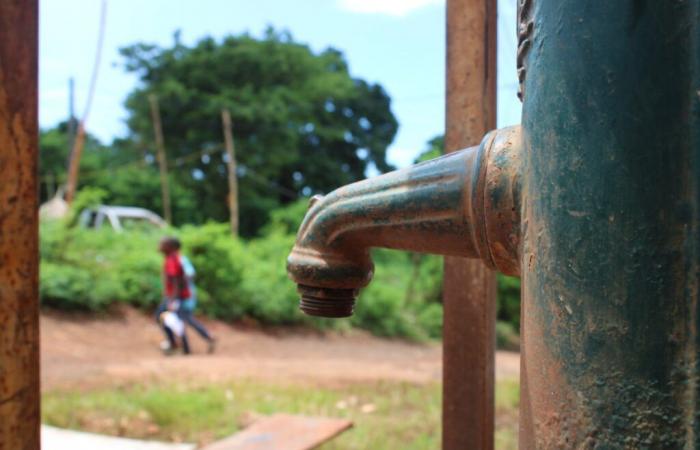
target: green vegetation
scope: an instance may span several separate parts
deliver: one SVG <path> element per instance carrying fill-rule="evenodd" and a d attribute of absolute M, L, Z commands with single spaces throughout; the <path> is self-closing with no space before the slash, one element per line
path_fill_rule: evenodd
<path fill-rule="evenodd" d="M 268 325 L 304 325 L 320 329 L 357 327 L 366 329 L 377 335 L 422 340 L 440 337 L 442 324 L 441 286 L 442 274 L 442 261 L 440 257 L 377 249 L 374 256 L 376 267 L 374 281 L 361 293 L 355 315 L 351 319 L 335 320 L 309 318 L 298 311 L 298 297 L 294 285 L 286 276 L 285 261 L 294 241 L 294 233 L 306 208 L 303 200 L 284 209 L 274 211 L 262 237 L 246 240 L 232 238 L 227 224 L 210 223 L 200 226 L 190 225 L 167 231 L 182 238 L 184 253 L 190 257 L 198 272 L 197 278 L 200 312 L 229 322 L 246 318 Z M 120 302 L 147 309 L 153 309 L 161 299 L 160 273 L 162 261 L 156 249 L 163 231 L 138 229 L 115 233 L 111 228 L 87 229 L 74 225 L 73 212 L 66 221 L 44 221 L 41 226 L 41 275 L 40 292 L 43 305 L 61 309 L 98 311 Z M 509 279 L 502 278 L 499 314 L 513 302 L 519 302 L 516 289 L 511 287 Z M 77 197 L 74 211 L 98 201 L 103 193 L 93 189 L 84 189 Z M 499 325 L 499 339 L 506 347 L 513 344 L 516 324 L 509 326 Z"/>
<path fill-rule="evenodd" d="M 270 211 L 294 201 L 362 178 L 370 167 L 382 172 L 393 169 L 386 161 L 386 150 L 396 134 L 398 124 L 390 108 L 390 99 L 382 86 L 351 76 L 348 64 L 341 52 L 332 48 L 316 53 L 307 46 L 294 40 L 289 33 L 269 29 L 261 39 L 245 34 L 221 39 L 205 38 L 191 46 L 184 45 L 177 36 L 169 48 L 142 43 L 135 44 L 121 50 L 125 70 L 139 76 L 140 82 L 126 100 L 128 135 L 105 146 L 89 136 L 81 165 L 80 186 L 101 187 L 108 192 L 106 203 L 140 206 L 162 212 L 159 178 L 153 142 L 154 136 L 148 100 L 152 94 L 158 97 L 169 164 L 174 223 L 178 225 L 227 220 L 227 174 L 223 148 L 221 109 L 228 109 L 232 116 L 238 164 L 241 233 L 247 238 L 256 235 L 267 222 Z M 43 200 L 50 194 L 57 182 L 64 182 L 69 139 L 64 124 L 41 133 L 41 167 Z"/>
<path fill-rule="evenodd" d="M 440 440 L 440 386 L 436 384 L 422 385 L 394 382 L 380 382 L 368 384 L 354 384 L 341 387 L 322 387 L 306 385 L 279 385 L 250 380 L 240 380 L 221 384 L 161 383 L 130 385 L 115 389 L 79 390 L 61 390 L 49 392 L 42 397 L 42 421 L 56 426 L 132 437 L 205 443 L 229 435 L 251 422 L 255 417 L 279 412 L 347 418 L 354 422 L 355 427 L 321 448 L 325 450 L 358 449 L 389 450 L 438 448 Z M 496 390 L 496 448 L 503 450 L 516 449 L 517 417 L 519 390 L 517 381 L 500 381 Z"/>
<path fill-rule="evenodd" d="M 98 203 L 138 206 L 161 212 L 160 182 L 155 158 L 148 97 L 153 94 L 159 99 L 170 169 L 169 182 L 176 228 L 167 232 L 180 236 L 198 272 L 201 312 L 228 321 L 246 318 L 273 325 L 303 325 L 317 328 L 358 326 L 379 335 L 419 340 L 440 337 L 442 324 L 441 286 L 442 264 L 440 257 L 383 250 L 374 251 L 376 266 L 374 281 L 362 292 L 354 318 L 340 321 L 313 320 L 298 313 L 295 286 L 286 278 L 285 261 L 310 196 L 363 178 L 369 168 L 382 172 L 392 169 L 384 157 L 398 126 L 390 108 L 390 99 L 381 86 L 351 77 L 348 63 L 337 49 L 315 52 L 286 33 L 269 29 L 261 39 L 245 34 L 216 40 L 208 37 L 188 47 L 176 37 L 169 49 L 139 42 L 122 50 L 125 69 L 139 76 L 140 83 L 126 100 L 128 135 L 107 145 L 88 135 L 81 165 L 80 192 L 69 220 L 41 224 L 41 297 L 44 305 L 64 309 L 102 310 L 120 302 L 152 309 L 160 300 L 160 258 L 155 249 L 160 233 L 132 229 L 122 234 L 76 228 L 76 215 L 84 206 Z M 41 197 L 45 201 L 64 180 L 70 139 L 66 123 L 41 133 Z M 228 220 L 226 162 L 223 156 L 220 110 L 229 109 L 235 126 L 242 239 L 232 239 L 223 221 Z M 519 280 L 499 277 L 498 344 L 507 347 L 517 346 L 519 311 Z M 430 140 L 419 161 L 441 154 L 444 144 L 441 135 Z"/>

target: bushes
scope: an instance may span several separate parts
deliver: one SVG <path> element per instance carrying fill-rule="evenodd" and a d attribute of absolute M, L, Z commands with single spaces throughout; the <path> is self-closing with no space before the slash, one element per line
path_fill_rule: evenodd
<path fill-rule="evenodd" d="M 179 235 L 183 243 L 183 251 L 196 266 L 200 312 L 216 318 L 233 321 L 248 317 L 264 324 L 283 325 L 302 324 L 321 329 L 326 328 L 361 327 L 381 336 L 399 336 L 418 340 L 440 337 L 442 330 L 442 257 L 379 249 L 373 251 L 376 268 L 373 282 L 361 292 L 354 317 L 344 320 L 313 319 L 299 313 L 297 288 L 287 277 L 285 268 L 286 258 L 294 242 L 293 231 L 299 221 L 295 218 L 306 210 L 304 201 L 291 206 L 289 211 L 274 212 L 263 237 L 245 241 L 232 238 L 227 224 L 212 223 L 197 227 L 190 226 L 166 232 Z M 44 305 L 64 309 L 102 310 L 119 301 L 147 309 L 153 309 L 161 297 L 160 274 L 162 258 L 157 251 L 157 242 L 165 232 L 136 230 L 116 233 L 110 229 L 92 230 L 73 227 L 64 222 L 46 222 L 41 225 L 41 298 Z M 510 337 L 519 325 L 519 279 L 499 277 L 499 295 L 498 318 L 510 323 L 506 334 Z M 506 331 L 506 327 L 500 326 L 499 331 Z"/>
<path fill-rule="evenodd" d="M 71 310 L 83 309 L 88 310 L 99 310 L 109 305 L 110 301 L 102 295 L 98 295 L 92 290 L 93 282 L 91 275 L 88 271 L 72 266 L 61 265 L 50 262 L 42 262 L 40 273 L 40 296 L 44 304 L 62 309 Z"/>
<path fill-rule="evenodd" d="M 223 224 L 210 223 L 199 227 L 188 226 L 184 228 L 178 234 L 183 244 L 183 251 L 190 259 L 197 271 L 196 282 L 200 310 L 208 315 L 226 320 L 233 320 L 238 319 L 245 315 L 246 309 L 242 302 L 246 297 L 242 287 L 243 274 L 249 262 L 243 243 L 239 240 L 231 237 L 229 225 Z"/>
<path fill-rule="evenodd" d="M 132 232 L 117 234 L 109 230 L 87 230 L 69 227 L 65 222 L 53 221 L 42 223 L 40 232 L 41 246 L 40 296 L 43 304 L 63 309 L 101 310 L 116 302 L 128 302 L 138 306 L 151 307 L 157 304 L 160 298 L 160 259 L 155 250 L 160 236 L 154 233 Z"/>
<path fill-rule="evenodd" d="M 299 312 L 296 286 L 287 277 L 285 268 L 286 258 L 294 242 L 294 236 L 275 226 L 263 237 L 245 242 L 232 238 L 227 224 L 212 224 L 169 231 L 181 237 L 184 252 L 196 267 L 200 312 L 225 320 L 236 320 L 248 317 L 265 324 L 284 325 L 306 324 L 315 328 L 347 327 L 351 324 L 384 336 L 401 336 L 419 339 L 439 336 L 441 327 L 441 308 L 439 304 L 439 278 L 442 267 L 439 258 L 385 250 L 375 251 L 377 266 L 375 280 L 361 293 L 356 314 L 351 320 L 340 321 L 309 318 Z M 157 242 L 163 233 L 136 230 L 117 233 L 108 228 L 97 230 L 70 227 L 62 222 L 45 222 L 41 229 L 41 297 L 43 304 L 62 309 L 102 310 L 115 303 L 122 302 L 148 309 L 154 308 L 161 298 L 160 275 L 162 258 L 157 252 Z"/>
<path fill-rule="evenodd" d="M 513 328 L 516 334 L 520 331 L 520 279 L 499 274 L 497 279 L 498 281 L 497 320 L 507 323 Z"/>
<path fill-rule="evenodd" d="M 440 282 L 442 270 L 441 258 L 430 255 L 422 255 L 383 249 L 376 249 L 372 252 L 375 263 L 374 280 L 360 294 L 355 314 L 352 319 L 353 325 L 370 330 L 375 334 L 385 336 L 400 336 L 420 340 L 432 337 L 436 338 L 441 335 L 442 309 L 440 303 Z"/>

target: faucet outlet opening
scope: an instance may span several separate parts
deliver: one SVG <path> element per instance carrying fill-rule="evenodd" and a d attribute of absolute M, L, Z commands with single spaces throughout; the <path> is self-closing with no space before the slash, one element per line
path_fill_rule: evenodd
<path fill-rule="evenodd" d="M 312 316 L 330 318 L 339 318 L 348 317 L 353 314 L 355 302 L 359 291 L 358 289 L 342 289 L 316 288 L 299 284 L 297 290 L 301 296 L 300 305 L 300 309 L 305 313 Z"/>

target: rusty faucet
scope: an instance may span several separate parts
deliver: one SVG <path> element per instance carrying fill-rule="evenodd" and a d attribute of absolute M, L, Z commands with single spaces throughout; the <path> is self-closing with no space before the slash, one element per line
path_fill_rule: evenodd
<path fill-rule="evenodd" d="M 371 281 L 374 268 L 369 251 L 372 246 L 446 255 L 479 258 L 492 268 L 514 275 L 519 274 L 520 184 L 520 126 L 489 132 L 479 145 L 407 168 L 344 186 L 325 196 L 314 197 L 298 233 L 296 243 L 288 259 L 287 270 L 291 279 L 297 283 L 301 297 L 300 308 L 309 315 L 325 317 L 344 317 L 352 315 L 357 294 Z"/>

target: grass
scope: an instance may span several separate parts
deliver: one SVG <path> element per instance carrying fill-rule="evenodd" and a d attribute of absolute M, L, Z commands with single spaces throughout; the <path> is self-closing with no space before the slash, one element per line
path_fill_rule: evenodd
<path fill-rule="evenodd" d="M 395 382 L 383 382 L 345 385 L 341 387 L 318 387 L 297 384 L 281 385 L 248 380 L 236 380 L 225 383 L 208 384 L 178 383 L 151 383 L 92 390 L 56 390 L 43 395 L 42 418 L 45 423 L 55 426 L 137 438 L 207 443 L 231 434 L 247 425 L 260 416 L 279 412 L 349 418 L 354 422 L 355 427 L 319 449 L 326 450 L 372 449 L 377 450 L 401 449 L 410 450 L 438 449 L 440 445 L 440 384 L 420 385 Z M 498 382 L 496 393 L 496 449 L 501 450 L 516 449 L 517 412 L 519 389 L 517 381 Z"/>

